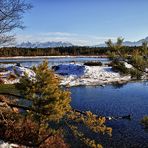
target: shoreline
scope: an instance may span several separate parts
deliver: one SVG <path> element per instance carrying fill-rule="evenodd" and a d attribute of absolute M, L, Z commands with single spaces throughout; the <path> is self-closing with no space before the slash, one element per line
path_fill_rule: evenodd
<path fill-rule="evenodd" d="M 109 82 L 103 83 L 99 83 L 99 82 L 95 84 L 86 84 L 72 85 L 67 85 L 69 86 L 65 85 L 60 85 L 65 87 L 67 88 L 78 87 L 105 87 L 111 85 L 113 86 L 120 85 L 118 86 L 122 85 L 126 85 L 128 83 L 139 82 L 141 81 L 135 81 L 131 80 L 123 81 L 122 80 L 120 81 Z M 142 81 L 140 82 L 145 82 L 143 81 Z"/>
<path fill-rule="evenodd" d="M 109 57 L 104 55 L 100 56 L 102 55 L 96 56 L 91 56 L 93 55 L 89 56 L 85 56 L 81 55 L 77 56 L 72 56 L 66 55 L 68 56 L 21 56 L 7 57 L 0 57 L 0 60 L 11 59 L 33 59 L 31 58 L 36 59 L 51 58 L 107 58 Z"/>

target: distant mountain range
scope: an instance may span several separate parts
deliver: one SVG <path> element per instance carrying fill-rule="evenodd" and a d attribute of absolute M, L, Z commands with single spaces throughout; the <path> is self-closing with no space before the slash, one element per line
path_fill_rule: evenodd
<path fill-rule="evenodd" d="M 72 43 L 68 42 L 61 42 L 63 41 L 59 42 L 51 41 L 53 42 L 48 41 L 50 42 L 42 42 L 44 43 L 40 42 L 34 42 L 36 43 L 28 42 L 23 42 L 20 44 L 16 45 L 16 47 L 29 48 L 37 48 L 35 47 L 39 48 L 43 48 L 54 47 L 67 47 L 74 46 Z M 131 41 L 127 41 L 123 42 L 123 45 L 128 46 L 141 46 L 144 41 L 148 42 L 148 37 L 144 38 L 146 39 L 142 39 L 138 41 L 132 42 Z M 105 43 L 101 44 L 93 46 L 94 47 L 106 47 Z"/>
<path fill-rule="evenodd" d="M 146 39 L 142 39 L 136 42 L 125 41 L 123 44 L 127 46 L 141 46 L 143 42 L 148 42 L 148 37 L 144 38 Z"/>
<path fill-rule="evenodd" d="M 133 42 L 129 41 L 127 41 L 123 42 L 123 45 L 128 46 L 141 46 L 143 42 L 148 42 L 148 37 L 144 38 L 146 39 L 142 39 L 138 41 Z M 96 47 L 106 47 L 105 43 L 103 44 L 96 45 Z"/>
<path fill-rule="evenodd" d="M 16 47 L 27 48 L 37 48 L 35 47 L 39 48 L 43 48 L 54 47 L 67 47 L 72 46 L 74 45 L 68 42 L 56 42 L 52 41 L 54 42 L 42 42 L 44 43 L 40 42 L 34 42 L 36 43 L 27 42 L 23 42 L 20 44 L 16 45 Z"/>

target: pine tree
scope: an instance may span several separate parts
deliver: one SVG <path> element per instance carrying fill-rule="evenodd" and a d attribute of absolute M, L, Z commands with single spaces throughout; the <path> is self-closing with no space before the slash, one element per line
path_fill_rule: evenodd
<path fill-rule="evenodd" d="M 33 79 L 29 79 L 26 75 L 25 77 L 21 79 L 20 85 L 22 90 L 23 90 L 22 93 L 25 98 L 26 99 L 31 101 L 31 108 L 33 109 L 33 113 L 31 110 L 30 112 L 33 116 L 37 117 L 38 121 L 40 117 L 42 121 L 57 121 L 61 119 L 65 114 L 66 113 L 71 109 L 70 104 L 71 99 L 70 96 L 70 92 L 65 90 L 60 87 L 59 83 L 59 79 L 53 72 L 53 71 L 48 69 L 48 62 L 44 60 L 43 64 L 39 65 L 36 69 L 34 66 L 34 70 L 36 74 L 36 77 Z M 34 112 L 35 110 L 36 112 L 36 113 Z"/>
<path fill-rule="evenodd" d="M 16 86 L 20 90 L 23 100 L 24 101 L 20 100 L 21 104 L 16 102 L 13 104 L 10 103 L 9 98 L 6 103 L 9 106 L 23 109 L 23 113 L 18 111 L 16 113 L 10 109 L 9 116 L 13 116 L 13 118 L 7 118 L 6 122 L 3 120 L 0 124 L 5 127 L 4 129 L 3 139 L 12 141 L 16 143 L 21 144 L 28 146 L 39 147 L 45 147 L 49 146 L 50 141 L 50 137 L 51 137 L 60 132 L 62 134 L 59 136 L 63 136 L 70 132 L 84 144 L 88 147 L 99 148 L 103 147 L 99 144 L 93 139 L 88 138 L 86 133 L 85 135 L 80 127 L 82 126 L 87 129 L 89 128 L 92 132 L 104 134 L 109 134 L 111 137 L 112 129 L 108 127 L 106 127 L 105 122 L 105 117 L 100 117 L 95 115 L 90 112 L 83 112 L 73 109 L 70 104 L 71 99 L 70 96 L 70 92 L 64 88 L 60 86 L 60 79 L 55 75 L 53 71 L 48 69 L 48 62 L 44 61 L 40 66 L 32 68 L 36 74 L 35 78 L 30 78 L 26 75 L 20 80 L 20 84 Z M 3 117 L 6 117 L 6 113 L 3 111 Z M 56 129 L 52 126 L 56 126 Z M 69 130 L 66 132 L 64 131 Z"/>

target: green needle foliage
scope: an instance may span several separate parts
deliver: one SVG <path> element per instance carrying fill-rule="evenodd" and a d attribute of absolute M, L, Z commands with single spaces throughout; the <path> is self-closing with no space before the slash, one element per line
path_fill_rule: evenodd
<path fill-rule="evenodd" d="M 105 42 L 107 46 L 112 50 L 110 51 L 116 51 L 117 52 L 122 48 L 122 44 L 124 39 L 122 38 L 117 38 L 117 42 L 114 44 L 110 39 L 106 42 Z"/>
<path fill-rule="evenodd" d="M 110 51 L 108 52 L 109 58 L 113 60 L 112 64 L 113 63 L 117 64 L 112 66 L 116 68 L 116 69 L 120 71 L 121 69 L 121 73 L 129 74 L 133 77 L 132 78 L 140 79 L 143 74 L 148 72 L 146 72 L 146 68 L 148 68 L 148 51 L 147 44 L 145 41 L 142 45 L 142 49 L 141 47 L 137 48 L 129 53 L 125 50 L 130 47 L 123 46 L 123 38 L 117 38 L 117 42 L 115 43 L 114 43 L 110 40 L 107 41 L 106 44 L 109 49 L 110 47 Z M 123 62 L 127 62 L 127 63 L 132 65 L 134 67 L 131 69 L 126 70 L 124 67 Z"/>
<path fill-rule="evenodd" d="M 148 48 L 148 43 L 147 42 L 143 42 L 142 45 L 142 49 L 143 53 L 142 51 L 143 55 L 144 56 L 147 58 L 148 58 L 148 50 L 147 46 Z"/>
<path fill-rule="evenodd" d="M 59 78 L 54 75 L 53 71 L 49 70 L 48 67 L 48 62 L 44 60 L 43 64 L 39 65 L 36 69 L 35 67 L 34 70 L 36 74 L 36 78 L 33 80 L 30 79 L 26 76 L 21 79 L 20 84 L 21 87 L 19 88 L 22 90 L 22 94 L 25 98 L 26 99 L 31 101 L 31 107 L 34 111 L 42 113 L 40 114 L 36 114 L 34 112 L 30 111 L 33 117 L 35 115 L 36 117 L 38 116 L 42 118 L 41 120 L 44 121 L 57 121 L 61 119 L 65 114 L 65 113 L 71 109 L 70 104 L 69 104 L 71 100 L 70 96 L 70 92 L 62 89 L 61 88 L 59 85 Z"/>

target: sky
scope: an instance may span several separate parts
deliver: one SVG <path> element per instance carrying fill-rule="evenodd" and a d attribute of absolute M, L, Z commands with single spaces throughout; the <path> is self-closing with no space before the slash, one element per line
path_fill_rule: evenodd
<path fill-rule="evenodd" d="M 26 28 L 23 30 L 17 30 L 15 31 L 17 42 L 24 42 L 28 41 L 35 42 L 60 41 L 66 42 L 70 42 L 75 45 L 97 45 L 104 42 L 109 39 L 115 41 L 117 37 L 123 37 L 127 41 L 135 41 L 139 40 L 148 36 L 148 0 L 26 0 L 33 5 L 33 8 L 24 14 L 23 21 Z"/>

